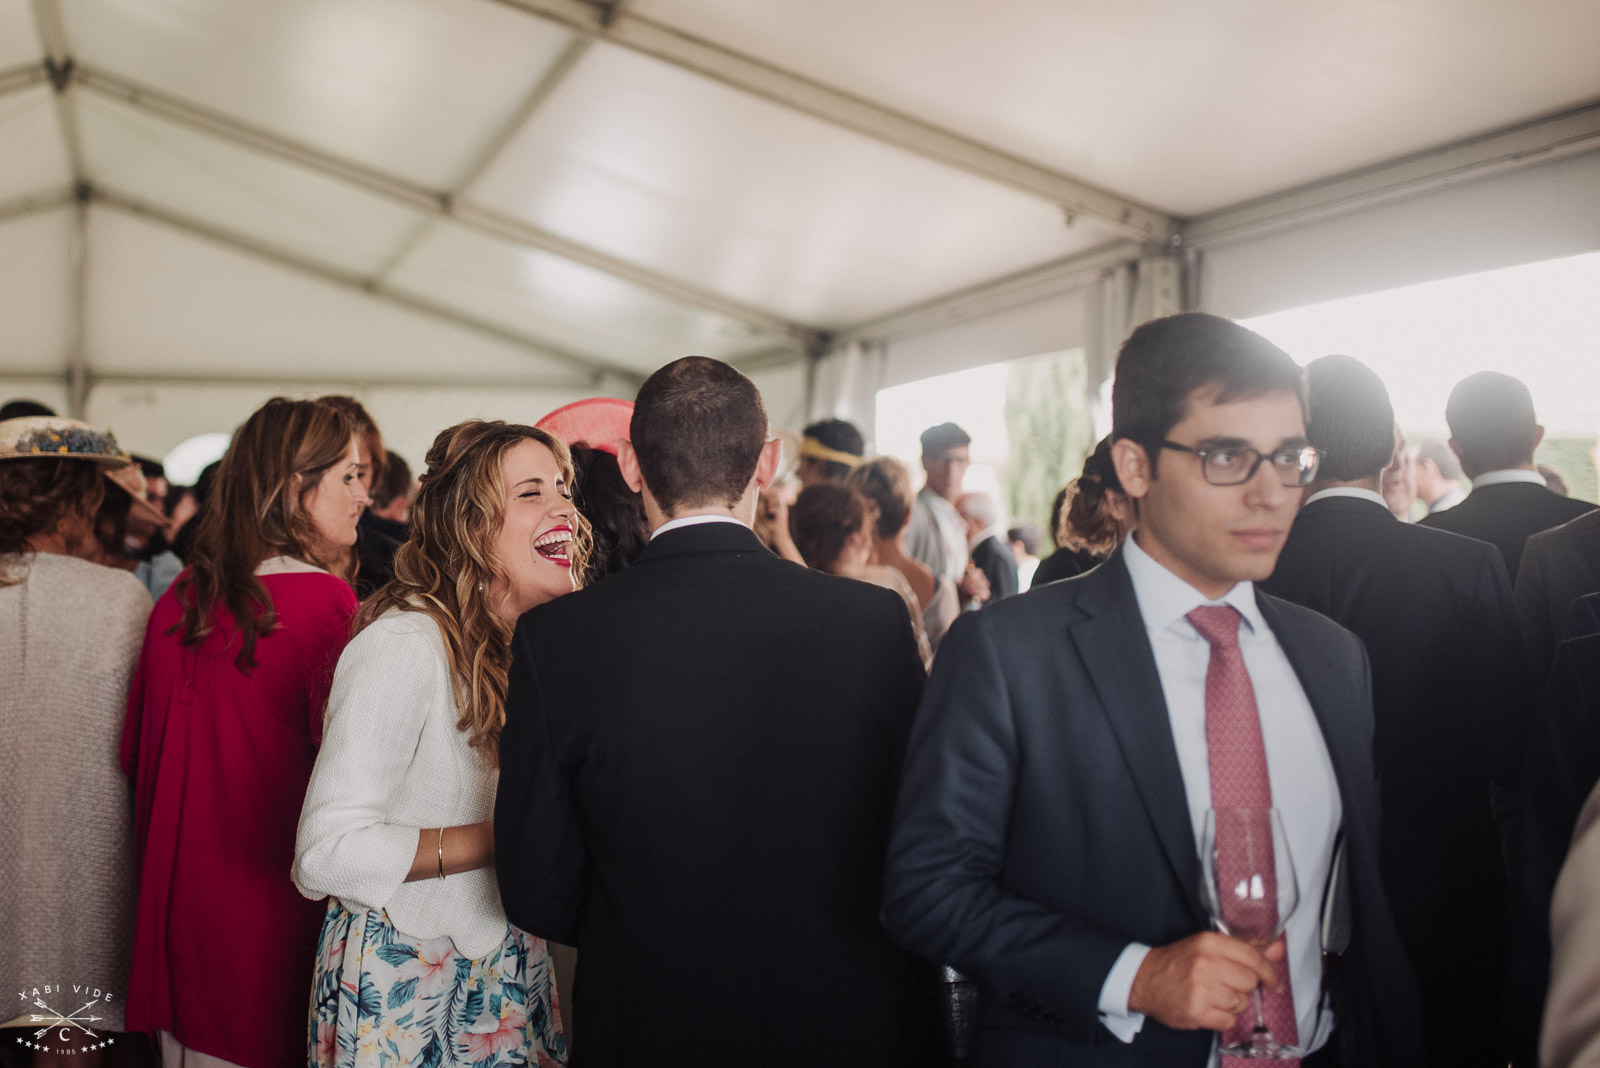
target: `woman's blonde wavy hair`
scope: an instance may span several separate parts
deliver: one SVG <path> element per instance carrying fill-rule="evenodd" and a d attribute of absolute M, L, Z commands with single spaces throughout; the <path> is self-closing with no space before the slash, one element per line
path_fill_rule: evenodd
<path fill-rule="evenodd" d="M 504 521 L 506 500 L 501 461 L 508 451 L 526 439 L 550 448 L 569 491 L 574 477 L 570 452 L 561 441 L 539 428 L 496 421 L 468 420 L 442 431 L 431 445 L 410 514 L 410 534 L 394 558 L 394 578 L 362 604 L 356 628 L 358 632 L 391 608 L 425 613 L 436 622 L 443 636 L 460 714 L 457 725 L 492 766 L 498 766 L 498 741 L 503 724 L 514 623 L 501 619 L 488 600 L 495 580 L 509 577 L 504 563 L 493 549 Z M 568 553 L 575 585 L 581 580 L 592 543 L 589 525 L 575 510 Z"/>

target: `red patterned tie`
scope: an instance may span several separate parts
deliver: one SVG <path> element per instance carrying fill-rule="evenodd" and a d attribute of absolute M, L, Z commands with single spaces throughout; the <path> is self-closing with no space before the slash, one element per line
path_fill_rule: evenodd
<path fill-rule="evenodd" d="M 1205 687 L 1205 710 L 1212 807 L 1216 809 L 1236 808 L 1269 809 L 1273 804 L 1257 704 L 1238 642 L 1240 614 L 1231 606 L 1201 606 L 1191 611 L 1186 617 L 1211 647 Z M 1280 993 L 1262 989 L 1263 1018 L 1274 1037 L 1286 1045 L 1298 1045 L 1298 1032 L 1286 963 L 1278 967 L 1284 983 Z M 1239 1014 L 1236 1024 L 1222 1035 L 1224 1044 L 1249 1038 L 1255 1023 L 1253 1006 Z M 1226 842 L 1219 826 L 1217 849 L 1222 881 L 1227 882 L 1226 869 L 1231 858 L 1239 858 L 1242 852 Z M 1223 1065 L 1244 1066 L 1263 1062 L 1223 1057 Z M 1267 1062 L 1298 1065 L 1298 1059 Z M 1268 897 L 1275 899 L 1275 893 L 1269 886 Z"/>

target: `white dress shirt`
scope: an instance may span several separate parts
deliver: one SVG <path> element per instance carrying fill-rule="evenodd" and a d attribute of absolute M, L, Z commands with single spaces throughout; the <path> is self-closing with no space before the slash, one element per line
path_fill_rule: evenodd
<path fill-rule="evenodd" d="M 1513 469 L 1501 469 L 1487 472 L 1472 480 L 1472 487 L 1475 489 L 1482 486 L 1520 482 L 1534 484 L 1547 487 L 1549 482 L 1537 471 L 1515 468 Z"/>
<path fill-rule="evenodd" d="M 1244 617 L 1238 637 L 1259 710 L 1272 796 L 1288 837 L 1301 901 L 1287 922 L 1286 939 L 1300 1045 L 1308 1053 L 1325 1044 L 1334 1020 L 1322 997 L 1321 905 L 1343 809 L 1322 732 L 1299 680 L 1259 610 L 1253 584 L 1240 581 L 1219 600 L 1209 600 L 1138 547 L 1137 535 L 1125 541 L 1124 558 L 1147 630 L 1164 695 L 1198 851 L 1206 812 L 1211 804 L 1204 693 L 1211 648 L 1184 616 L 1200 604 L 1227 604 Z M 1102 1021 L 1120 1040 L 1131 1042 L 1144 1023 L 1144 1014 L 1130 1012 L 1127 1003 L 1133 980 L 1150 947 L 1131 942 L 1108 973 L 1099 1002 Z M 1218 1061 L 1215 1044 L 1210 1063 Z"/>
<path fill-rule="evenodd" d="M 750 529 L 748 525 L 741 520 L 733 516 L 725 514 L 697 514 L 669 520 L 653 530 L 650 534 L 651 540 L 663 533 L 672 530 L 698 525 L 713 523 L 728 523 L 741 526 Z"/>
<path fill-rule="evenodd" d="M 1319 500 L 1335 498 L 1348 498 L 1368 501 L 1379 505 L 1388 510 L 1388 505 L 1382 495 L 1372 490 L 1359 487 L 1349 486 L 1345 487 L 1332 487 L 1318 491 L 1306 499 L 1302 504 L 1302 508 Z"/>

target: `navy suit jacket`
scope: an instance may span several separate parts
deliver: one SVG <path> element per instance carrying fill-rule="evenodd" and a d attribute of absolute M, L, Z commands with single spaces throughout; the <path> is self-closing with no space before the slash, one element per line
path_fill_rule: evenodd
<path fill-rule="evenodd" d="M 990 602 L 1014 595 L 1019 591 L 1018 571 L 1014 556 L 1009 545 L 996 536 L 991 535 L 973 548 L 971 555 L 973 561 L 985 575 L 990 584 Z"/>
<path fill-rule="evenodd" d="M 1600 591 L 1600 510 L 1595 510 L 1554 528 L 1530 536 L 1524 548 L 1521 566 L 1515 581 L 1514 601 L 1535 680 L 1542 680 L 1549 669 L 1557 642 L 1587 631 L 1569 632 L 1568 628 L 1578 597 Z"/>
<path fill-rule="evenodd" d="M 1128 942 L 1164 945 L 1209 928 L 1199 892 L 1200 866 L 1188 805 L 1157 668 L 1121 552 L 1080 578 L 1046 585 L 961 618 L 946 637 L 914 726 L 890 843 L 883 919 L 893 935 L 919 955 L 952 965 L 981 983 L 982 999 L 973 1065 L 1204 1065 L 1213 1033 L 1171 1030 L 1150 1018 L 1132 1043 L 1120 1043 L 1099 1021 L 1096 1004 L 1107 973 Z M 1341 1058 L 1349 1066 L 1416 1065 L 1421 1057 L 1416 995 L 1377 872 L 1378 800 L 1372 760 L 1372 716 L 1365 654 L 1355 637 L 1311 611 L 1258 593 L 1261 610 L 1301 681 L 1326 740 L 1343 806 L 1354 935 L 1334 981 Z M 1321 888 L 1306 888 L 1303 907 L 1318 908 Z"/>
<path fill-rule="evenodd" d="M 1600 634 L 1591 633 L 1559 643 L 1537 706 L 1527 748 L 1523 791 L 1516 815 L 1516 834 L 1513 841 L 1512 998 L 1515 1061 L 1519 1067 L 1537 1065 L 1536 1051 L 1550 972 L 1550 909 L 1553 892 L 1583 805 L 1600 778 Z"/>

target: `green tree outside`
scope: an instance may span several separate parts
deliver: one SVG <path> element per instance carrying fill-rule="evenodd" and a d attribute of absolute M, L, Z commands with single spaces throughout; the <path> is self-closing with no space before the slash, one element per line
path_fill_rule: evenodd
<path fill-rule="evenodd" d="M 1083 461 L 1094 446 L 1093 425 L 1089 404 L 1085 353 L 1080 349 L 1025 358 L 1007 363 L 1005 416 L 1010 458 L 1004 478 L 1007 510 L 1014 520 L 1031 519 L 1047 528 L 1051 504 L 1061 488 L 1080 473 Z M 1040 555 L 1049 555 L 1050 535 L 1046 528 Z"/>
<path fill-rule="evenodd" d="M 1553 469 L 1566 483 L 1570 497 L 1595 503 L 1600 502 L 1600 480 L 1597 476 L 1595 461 L 1596 436 L 1547 436 L 1536 452 L 1535 462 Z"/>

